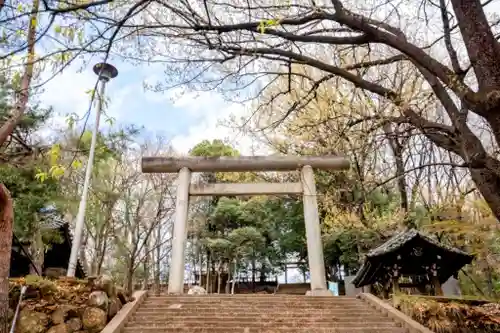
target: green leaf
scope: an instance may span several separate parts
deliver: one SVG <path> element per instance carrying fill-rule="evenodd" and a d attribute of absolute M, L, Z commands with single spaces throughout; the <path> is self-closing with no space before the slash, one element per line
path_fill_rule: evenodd
<path fill-rule="evenodd" d="M 113 126 L 113 125 L 115 121 L 115 119 L 111 117 L 109 117 L 104 121 L 111 126 Z"/>
<path fill-rule="evenodd" d="M 76 159 L 72 162 L 71 167 L 74 169 L 80 169 L 82 166 L 82 162 L 80 160 Z"/>
<path fill-rule="evenodd" d="M 59 165 L 55 165 L 50 168 L 49 173 L 53 178 L 57 179 L 63 176 L 65 172 L 65 170 L 63 166 Z"/>
<path fill-rule="evenodd" d="M 50 164 L 53 165 L 55 165 L 59 159 L 60 158 L 61 148 L 60 144 L 54 144 L 49 151 L 50 160 Z"/>
<path fill-rule="evenodd" d="M 74 125 L 76 121 L 74 115 L 68 115 L 66 119 L 66 121 L 70 129 L 73 129 Z"/>
<path fill-rule="evenodd" d="M 40 172 L 35 175 L 35 179 L 36 179 L 43 183 L 48 177 L 48 173 L 44 172 Z"/>

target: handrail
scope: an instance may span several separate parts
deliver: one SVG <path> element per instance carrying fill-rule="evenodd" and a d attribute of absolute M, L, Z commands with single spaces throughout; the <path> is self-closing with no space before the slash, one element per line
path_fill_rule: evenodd
<path fill-rule="evenodd" d="M 10 333 L 14 333 L 16 324 L 20 309 L 20 306 L 24 295 L 27 289 L 27 286 L 23 286 L 22 285 L 21 290 L 18 303 L 16 307 L 16 312 L 15 310 L 14 316 L 11 327 L 10 332 Z"/>

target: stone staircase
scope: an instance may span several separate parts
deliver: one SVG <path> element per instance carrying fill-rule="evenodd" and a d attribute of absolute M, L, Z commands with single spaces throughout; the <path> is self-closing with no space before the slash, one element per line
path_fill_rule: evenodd
<path fill-rule="evenodd" d="M 405 333 L 408 331 L 361 299 L 346 297 L 323 297 L 301 296 L 271 295 L 226 295 L 186 296 L 150 296 L 139 306 L 121 333 L 246 333 L 388 333 Z"/>

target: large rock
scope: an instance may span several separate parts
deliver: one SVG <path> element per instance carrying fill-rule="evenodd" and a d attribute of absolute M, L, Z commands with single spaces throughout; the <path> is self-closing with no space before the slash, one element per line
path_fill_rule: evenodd
<path fill-rule="evenodd" d="M 68 325 L 65 324 L 63 323 L 51 327 L 46 333 L 72 333 L 72 332 L 68 326 Z"/>
<path fill-rule="evenodd" d="M 93 291 L 89 296 L 89 298 L 87 304 L 91 307 L 99 308 L 107 312 L 108 311 L 109 301 L 108 295 L 103 291 Z"/>
<path fill-rule="evenodd" d="M 123 288 L 119 287 L 117 287 L 115 288 L 116 292 L 116 296 L 118 297 L 122 304 L 123 305 L 129 302 L 130 300 L 130 299 L 126 294 Z"/>
<path fill-rule="evenodd" d="M 114 317 L 122 307 L 122 304 L 120 300 L 116 296 L 115 298 L 111 298 L 109 302 L 108 313 L 108 318 L 110 319 Z"/>
<path fill-rule="evenodd" d="M 106 275 L 101 275 L 96 278 L 93 282 L 93 290 L 98 290 L 103 291 L 109 296 L 107 297 L 112 297 L 116 296 L 116 290 L 115 285 L 111 277 L 110 277 Z"/>
<path fill-rule="evenodd" d="M 199 286 L 194 286 L 188 290 L 188 295 L 206 295 L 207 293 L 205 289 L 203 287 Z"/>
<path fill-rule="evenodd" d="M 20 312 L 16 327 L 16 333 L 45 333 L 50 321 L 50 317 L 47 314 L 26 309 L 24 309 Z"/>
<path fill-rule="evenodd" d="M 107 312 L 99 308 L 87 307 L 84 311 L 82 317 L 82 324 L 85 330 L 91 333 L 95 333 L 99 332 L 106 326 L 107 322 Z"/>
<path fill-rule="evenodd" d="M 61 324 L 65 322 L 69 317 L 76 317 L 79 315 L 78 312 L 78 308 L 74 306 L 70 305 L 60 305 L 51 315 L 51 319 L 53 324 Z"/>
<path fill-rule="evenodd" d="M 73 332 L 80 330 L 82 327 L 82 320 L 81 322 L 80 318 L 70 318 L 66 323 L 66 324 L 72 333 Z"/>

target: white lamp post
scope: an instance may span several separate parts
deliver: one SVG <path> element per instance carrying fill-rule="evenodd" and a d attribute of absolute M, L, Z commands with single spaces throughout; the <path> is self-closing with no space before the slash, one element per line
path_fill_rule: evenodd
<path fill-rule="evenodd" d="M 67 272 L 67 277 L 74 277 L 76 270 L 81 244 L 84 225 L 87 200 L 89 187 L 91 179 L 97 136 L 99 127 L 100 117 L 102 110 L 106 84 L 110 79 L 115 78 L 118 74 L 118 70 L 113 65 L 106 63 L 98 63 L 93 68 L 94 73 L 99 76 L 100 86 L 100 91 L 98 95 L 98 106 L 96 114 L 94 130 L 92 134 L 91 143 L 86 169 L 82 194 L 76 219 L 74 237 Z"/>

